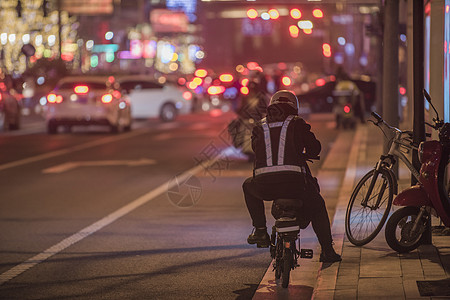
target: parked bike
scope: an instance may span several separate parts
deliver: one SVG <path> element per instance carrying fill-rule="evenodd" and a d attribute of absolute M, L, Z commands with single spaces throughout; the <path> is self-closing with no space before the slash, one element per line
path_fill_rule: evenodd
<path fill-rule="evenodd" d="M 375 238 L 382 228 L 389 214 L 393 200 L 393 196 L 397 194 L 398 185 L 396 177 L 392 170 L 393 167 L 399 158 L 406 165 L 415 178 L 419 179 L 419 174 L 405 154 L 409 153 L 413 149 L 417 150 L 417 146 L 413 144 L 413 131 L 403 131 L 386 123 L 376 112 L 372 112 L 372 115 L 377 121 L 368 120 L 380 128 L 389 142 L 389 150 L 387 154 L 381 155 L 379 160 L 373 169 L 363 176 L 354 189 L 351 196 L 347 207 L 345 219 L 345 230 L 349 241 L 356 246 L 361 246 L 367 244 Z"/>
<path fill-rule="evenodd" d="M 392 249 L 400 253 L 412 251 L 422 244 L 426 237 L 425 232 L 432 214 L 440 218 L 446 227 L 450 227 L 449 168 L 448 168 L 450 148 L 450 123 L 445 123 L 440 119 L 438 114 L 432 103 L 429 94 L 424 90 L 425 97 L 432 107 L 436 114 L 436 118 L 433 118 L 434 124 L 425 123 L 434 129 L 439 131 L 439 141 L 434 140 L 422 142 L 419 146 L 418 154 L 421 165 L 420 174 L 417 184 L 406 189 L 399 193 L 392 203 L 395 205 L 404 207 L 394 212 L 387 222 L 385 232 L 385 237 L 388 244 Z"/>
<path fill-rule="evenodd" d="M 303 217 L 299 217 L 299 212 L 304 204 L 298 199 L 275 199 L 272 205 L 272 216 L 276 219 L 275 224 L 272 228 L 270 251 L 273 261 L 273 265 L 276 280 L 281 278 L 283 288 L 287 288 L 290 280 L 290 271 L 299 266 L 298 261 L 299 258 L 313 258 L 313 249 L 300 249 L 300 229 L 305 229 L 308 225 L 310 221 Z"/>

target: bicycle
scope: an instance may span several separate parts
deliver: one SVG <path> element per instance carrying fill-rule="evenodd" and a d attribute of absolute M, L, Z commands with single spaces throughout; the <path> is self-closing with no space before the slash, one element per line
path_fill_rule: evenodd
<path fill-rule="evenodd" d="M 345 231 L 348 239 L 353 245 L 360 246 L 367 244 L 375 238 L 382 228 L 389 214 L 392 204 L 394 194 L 396 195 L 398 191 L 398 184 L 397 179 L 392 169 L 399 158 L 407 167 L 415 178 L 419 179 L 419 173 L 405 155 L 412 150 L 417 150 L 419 147 L 413 144 L 413 131 L 403 131 L 386 123 L 376 112 L 372 112 L 372 115 L 377 121 L 369 120 L 380 129 L 389 141 L 388 145 L 389 150 L 387 154 L 381 155 L 379 160 L 373 169 L 363 176 L 354 189 L 351 196 L 347 207 L 345 219 Z"/>
<path fill-rule="evenodd" d="M 283 288 L 288 288 L 290 277 L 290 271 L 299 266 L 298 262 L 298 258 L 313 258 L 313 249 L 300 249 L 300 241 L 299 237 L 300 233 L 300 229 L 304 229 L 308 226 L 309 222 L 308 220 L 298 218 L 297 212 L 301 209 L 302 205 L 301 201 L 297 199 L 277 199 L 273 201 L 272 208 L 272 214 L 276 220 L 272 230 L 270 248 L 270 253 L 273 260 L 273 265 L 276 280 L 281 278 Z"/>

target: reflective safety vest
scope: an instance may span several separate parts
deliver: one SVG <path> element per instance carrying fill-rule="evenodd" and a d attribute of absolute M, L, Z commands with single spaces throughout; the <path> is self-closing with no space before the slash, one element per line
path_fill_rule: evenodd
<path fill-rule="evenodd" d="M 257 168 L 253 171 L 255 176 L 268 173 L 288 171 L 293 172 L 306 173 L 306 167 L 299 165 L 285 164 L 285 153 L 287 130 L 290 123 L 295 117 L 291 115 L 286 118 L 284 122 L 279 122 L 267 123 L 266 117 L 261 120 L 262 126 L 264 133 L 264 138 L 266 153 L 266 166 Z M 272 150 L 272 145 L 270 135 L 270 128 L 274 128 L 276 127 L 282 127 L 279 140 L 278 151 L 278 158 L 276 164 L 273 163 Z"/>

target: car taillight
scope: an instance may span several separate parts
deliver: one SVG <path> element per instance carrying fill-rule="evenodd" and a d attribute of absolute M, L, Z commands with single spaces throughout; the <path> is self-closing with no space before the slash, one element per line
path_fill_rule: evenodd
<path fill-rule="evenodd" d="M 106 103 L 104 104 L 112 102 L 113 96 L 110 94 L 104 94 L 101 99 L 102 103 Z"/>
<path fill-rule="evenodd" d="M 350 113 L 351 109 L 351 106 L 349 105 L 345 105 L 344 108 L 344 112 L 346 113 Z"/>
<path fill-rule="evenodd" d="M 88 93 L 89 89 L 88 86 L 82 85 L 78 85 L 80 86 L 75 86 L 74 91 L 77 94 L 84 94 Z"/>
<path fill-rule="evenodd" d="M 241 94 L 246 95 L 250 92 L 249 91 L 248 87 L 244 86 L 240 88 L 240 90 Z"/>
<path fill-rule="evenodd" d="M 61 103 L 63 101 L 63 97 L 61 95 L 57 95 L 52 93 L 47 96 L 47 101 L 50 103 Z"/>
<path fill-rule="evenodd" d="M 207 91 L 209 95 L 217 95 L 223 93 L 225 91 L 225 87 L 223 86 L 210 86 Z"/>
<path fill-rule="evenodd" d="M 192 95 L 189 91 L 185 91 L 183 94 L 183 98 L 186 100 L 190 100 L 192 99 Z"/>
<path fill-rule="evenodd" d="M 112 95 L 115 96 L 113 97 L 118 99 L 121 98 L 122 95 L 120 91 L 116 90 L 115 89 L 112 93 Z"/>

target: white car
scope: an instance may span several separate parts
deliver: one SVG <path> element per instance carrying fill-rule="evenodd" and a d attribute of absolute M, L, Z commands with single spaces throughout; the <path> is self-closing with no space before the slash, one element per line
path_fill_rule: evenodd
<path fill-rule="evenodd" d="M 132 117 L 138 119 L 159 117 L 163 121 L 173 121 L 177 115 L 186 114 L 190 114 L 192 107 L 192 94 L 188 91 L 184 91 L 175 85 L 169 83 L 161 84 L 154 81 L 143 76 L 126 76 L 118 79 L 123 89 L 126 91 L 131 103 L 131 113 Z"/>
<path fill-rule="evenodd" d="M 58 133 L 58 126 L 65 126 L 70 129 L 72 126 L 83 125 L 102 125 L 109 126 L 111 132 L 117 132 L 121 129 L 126 131 L 131 130 L 131 126 L 132 122 L 130 104 L 127 97 L 122 94 L 122 90 L 119 83 L 113 77 L 85 76 L 69 76 L 60 80 L 53 91 L 47 95 L 47 111 L 46 116 L 48 133 L 53 134 Z"/>

